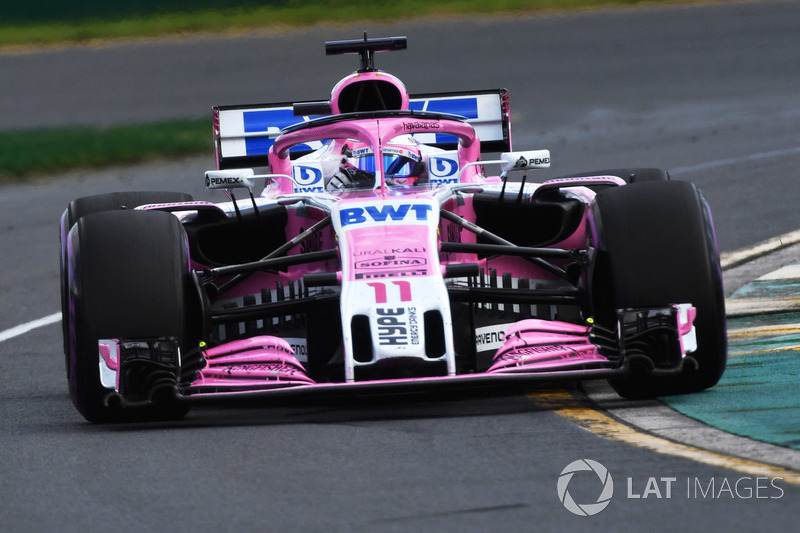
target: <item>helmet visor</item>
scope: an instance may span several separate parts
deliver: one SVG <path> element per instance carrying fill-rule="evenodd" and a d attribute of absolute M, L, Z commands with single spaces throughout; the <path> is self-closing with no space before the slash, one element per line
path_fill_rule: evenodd
<path fill-rule="evenodd" d="M 420 156 L 416 153 L 410 150 L 399 147 L 385 146 L 383 149 L 383 162 L 384 172 L 387 177 L 405 178 L 418 176 L 420 172 Z M 351 161 L 354 166 L 360 170 L 375 174 L 375 162 L 373 153 L 368 153 L 358 156 L 358 152 L 354 150 L 354 156 Z"/>

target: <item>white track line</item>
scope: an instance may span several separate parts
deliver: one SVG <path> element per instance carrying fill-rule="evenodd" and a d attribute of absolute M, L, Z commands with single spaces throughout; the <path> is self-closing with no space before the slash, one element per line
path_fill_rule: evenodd
<path fill-rule="evenodd" d="M 674 168 L 669 169 L 670 175 L 674 175 L 725 166 L 760 160 L 780 157 L 790 155 L 800 154 L 800 146 L 793 148 L 767 152 L 759 153 L 738 157 L 706 162 L 694 165 Z"/>
<path fill-rule="evenodd" d="M 720 258 L 721 266 L 723 270 L 748 262 L 756 258 L 789 246 L 800 243 L 800 230 L 796 230 L 767 240 L 748 248 L 726 253 L 720 254 Z"/>
<path fill-rule="evenodd" d="M 62 316 L 61 312 L 57 312 L 39 319 L 19 325 L 4 331 L 0 332 L 0 342 L 2 342 L 24 334 L 34 329 L 55 323 L 60 321 Z"/>

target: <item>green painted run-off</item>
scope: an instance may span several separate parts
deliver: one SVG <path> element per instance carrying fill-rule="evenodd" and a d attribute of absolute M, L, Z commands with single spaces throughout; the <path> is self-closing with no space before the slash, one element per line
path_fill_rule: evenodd
<path fill-rule="evenodd" d="M 681 413 L 727 432 L 778 445 L 800 449 L 800 348 L 800 332 L 784 331 L 766 335 L 730 335 L 728 366 L 719 384 L 708 390 L 697 394 L 660 398 L 670 407 Z M 796 298 L 800 292 L 800 279 L 776 281 L 755 281 L 734 294 L 733 298 Z M 729 333 L 762 326 L 800 324 L 800 313 L 784 313 L 732 319 L 728 321 Z"/>

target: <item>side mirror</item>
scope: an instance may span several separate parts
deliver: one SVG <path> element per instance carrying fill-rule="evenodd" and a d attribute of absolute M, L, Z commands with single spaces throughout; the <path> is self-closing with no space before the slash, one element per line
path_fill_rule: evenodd
<path fill-rule="evenodd" d="M 519 170 L 544 169 L 549 168 L 551 162 L 549 150 L 532 150 L 534 151 L 506 152 L 501 154 L 501 171 L 505 173 L 511 171 Z"/>
<path fill-rule="evenodd" d="M 241 188 L 246 188 L 252 192 L 253 188 L 253 178 L 255 174 L 253 169 L 232 169 L 228 170 L 220 170 L 206 171 L 205 175 L 206 185 L 207 189 L 211 190 Z"/>

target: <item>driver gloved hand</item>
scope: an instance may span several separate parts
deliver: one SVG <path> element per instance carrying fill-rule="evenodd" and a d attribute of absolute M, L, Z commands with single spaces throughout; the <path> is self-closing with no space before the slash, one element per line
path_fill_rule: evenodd
<path fill-rule="evenodd" d="M 354 188 L 371 188 L 374 184 L 374 176 L 371 174 L 352 167 L 347 167 L 340 170 L 335 174 L 331 178 L 326 185 L 326 190 L 330 191 Z"/>

